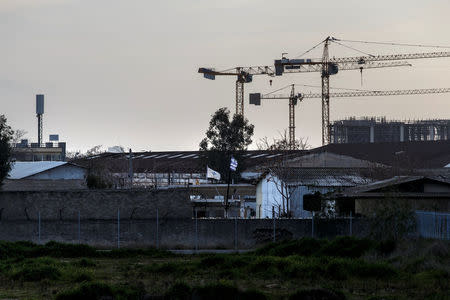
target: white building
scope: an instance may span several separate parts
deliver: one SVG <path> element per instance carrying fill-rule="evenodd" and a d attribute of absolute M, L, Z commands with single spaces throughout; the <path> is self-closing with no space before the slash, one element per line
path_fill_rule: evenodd
<path fill-rule="evenodd" d="M 284 217 L 289 210 L 291 217 L 298 218 L 311 217 L 311 212 L 303 210 L 303 197 L 308 194 L 313 194 L 317 192 L 324 194 L 331 192 L 335 192 L 346 188 L 370 182 L 370 180 L 360 175 L 359 169 L 341 168 L 289 168 L 289 167 L 266 172 L 262 175 L 257 182 L 256 193 L 256 217 L 261 218 Z"/>

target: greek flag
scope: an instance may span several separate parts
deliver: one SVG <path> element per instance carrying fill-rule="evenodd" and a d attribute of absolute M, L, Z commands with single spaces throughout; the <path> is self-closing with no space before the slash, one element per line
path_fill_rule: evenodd
<path fill-rule="evenodd" d="M 237 160 L 233 157 L 231 157 L 230 164 L 230 168 L 232 171 L 236 171 L 238 164 Z"/>

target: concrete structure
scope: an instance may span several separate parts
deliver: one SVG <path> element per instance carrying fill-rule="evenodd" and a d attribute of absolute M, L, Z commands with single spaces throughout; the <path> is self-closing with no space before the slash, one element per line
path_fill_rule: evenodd
<path fill-rule="evenodd" d="M 19 143 L 13 145 L 12 154 L 12 161 L 30 161 L 28 162 L 36 161 L 66 161 L 66 142 L 48 142 L 44 144 L 34 143 L 28 143 L 28 140 L 23 140 Z"/>
<path fill-rule="evenodd" d="M 227 190 L 227 184 L 204 184 L 202 185 L 194 185 L 189 188 L 191 201 L 194 209 L 193 214 L 194 217 L 203 218 L 224 218 L 224 207 Z M 229 207 L 228 216 L 231 218 L 251 218 L 255 217 L 255 186 L 251 184 L 244 184 L 230 184 L 229 197 Z"/>
<path fill-rule="evenodd" d="M 450 140 L 450 120 L 426 120 L 404 121 L 387 121 L 385 117 L 379 118 L 371 118 L 367 117 L 359 119 L 353 117 L 349 119 L 335 121 L 330 125 L 331 143 L 367 143 L 390 142 L 425 141 Z"/>
<path fill-rule="evenodd" d="M 414 210 L 441 212 L 450 212 L 450 180 L 423 176 L 397 176 L 392 178 L 375 182 L 349 189 L 338 195 L 337 200 L 342 200 L 351 201 L 355 213 L 365 215 L 370 214 L 382 200 L 388 201 L 400 201 Z"/>

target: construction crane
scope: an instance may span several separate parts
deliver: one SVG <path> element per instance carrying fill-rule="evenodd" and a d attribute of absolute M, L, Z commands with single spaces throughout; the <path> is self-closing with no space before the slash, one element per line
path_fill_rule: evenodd
<path fill-rule="evenodd" d="M 215 80 L 215 76 L 236 76 L 236 114 L 244 116 L 244 84 L 252 82 L 254 75 L 265 75 L 273 77 L 276 75 L 281 75 L 283 72 L 276 74 L 277 66 L 276 64 L 275 67 L 271 66 L 236 67 L 222 71 L 217 71 L 212 68 L 199 68 L 198 73 L 202 73 L 206 79 Z M 410 64 L 404 61 L 387 62 L 371 62 L 373 61 L 364 62 L 360 61 L 356 62 L 345 62 L 339 63 L 339 68 L 342 70 L 359 70 L 377 68 L 392 67 L 411 66 Z M 282 62 L 283 66 L 282 69 L 286 69 L 285 73 L 312 72 L 317 72 L 321 70 L 322 66 L 321 62 L 309 62 L 305 64 L 300 64 L 292 65 L 288 60 Z"/>
<path fill-rule="evenodd" d="M 309 59 L 289 59 L 284 57 L 275 61 L 275 75 L 280 77 L 284 73 L 315 72 L 321 72 L 322 94 L 321 92 L 322 104 L 322 144 L 324 145 L 330 142 L 329 124 L 330 116 L 330 108 L 329 104 L 330 96 L 330 75 L 335 75 L 340 70 L 347 70 L 351 67 L 363 66 L 368 64 L 386 61 L 398 61 L 414 59 L 436 58 L 445 57 L 450 57 L 450 52 L 413 53 L 412 54 L 374 55 L 360 56 L 356 57 L 330 58 L 329 53 L 329 46 L 330 42 L 334 42 L 340 44 L 339 41 L 346 41 L 331 37 L 327 37 L 326 39 L 314 47 L 313 49 L 323 43 L 324 45 L 322 57 L 320 61 L 316 61 Z M 363 68 L 356 68 L 362 72 Z M 421 45 L 413 45 L 416 46 L 423 46 Z"/>
<path fill-rule="evenodd" d="M 295 93 L 295 84 L 292 84 L 290 94 L 275 94 L 271 93 L 263 95 L 260 93 L 251 93 L 249 96 L 249 103 L 255 105 L 261 105 L 261 99 L 285 99 L 289 100 L 289 144 L 290 150 L 294 150 L 295 144 L 295 107 L 299 101 L 306 99 L 323 98 L 323 93 L 308 93 L 304 94 L 300 93 Z M 410 95 L 427 94 L 450 93 L 450 88 L 434 88 L 430 89 L 415 89 L 401 90 L 379 91 L 370 91 L 358 90 L 343 92 L 332 92 L 328 94 L 328 97 L 335 98 L 360 97 L 377 96 L 389 96 Z"/>

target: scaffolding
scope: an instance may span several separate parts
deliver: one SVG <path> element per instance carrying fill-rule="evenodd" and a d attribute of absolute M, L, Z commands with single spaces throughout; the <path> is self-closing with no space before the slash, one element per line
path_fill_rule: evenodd
<path fill-rule="evenodd" d="M 437 119 L 429 120 L 409 120 L 405 121 L 391 120 L 386 120 L 386 117 L 363 117 L 361 118 L 351 117 L 346 119 L 334 121 L 330 126 L 331 141 L 334 143 L 367 143 L 390 142 L 425 141 L 432 141 L 449 140 L 450 134 L 450 119 L 442 120 Z"/>

